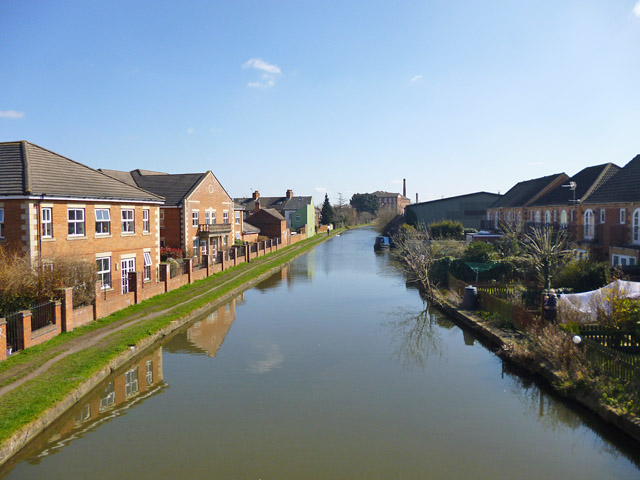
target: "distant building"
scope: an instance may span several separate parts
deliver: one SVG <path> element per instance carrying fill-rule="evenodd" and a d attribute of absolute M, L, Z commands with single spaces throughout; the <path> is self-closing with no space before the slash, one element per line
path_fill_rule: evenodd
<path fill-rule="evenodd" d="M 252 197 L 240 198 L 235 198 L 234 201 L 237 209 L 242 209 L 246 218 L 261 209 L 272 209 L 277 211 L 286 221 L 286 226 L 293 232 L 299 231 L 306 227 L 308 237 L 315 235 L 316 220 L 315 219 L 315 209 L 312 196 L 295 196 L 292 189 L 288 189 L 284 197 L 261 197 L 259 191 L 254 191 Z M 253 224 L 258 227 L 259 225 Z"/>
<path fill-rule="evenodd" d="M 487 208 L 497 201 L 502 195 L 486 192 L 477 192 L 468 194 L 408 205 L 405 207 L 405 215 L 407 222 L 413 225 L 422 224 L 426 226 L 434 222 L 441 220 L 452 220 L 461 222 L 465 228 L 474 228 L 479 229 L 482 221 L 485 217 Z"/>

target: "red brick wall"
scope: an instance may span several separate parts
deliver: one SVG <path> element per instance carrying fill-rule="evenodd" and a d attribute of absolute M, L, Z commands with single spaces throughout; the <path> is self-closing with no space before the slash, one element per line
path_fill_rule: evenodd
<path fill-rule="evenodd" d="M 26 249 L 27 246 L 23 238 L 26 234 L 26 226 L 22 218 L 25 213 L 25 201 L 21 200 L 0 200 L 0 207 L 4 209 L 5 222 L 3 228 L 3 238 L 0 239 L 0 245 L 6 245 L 13 248 L 19 248 Z"/>

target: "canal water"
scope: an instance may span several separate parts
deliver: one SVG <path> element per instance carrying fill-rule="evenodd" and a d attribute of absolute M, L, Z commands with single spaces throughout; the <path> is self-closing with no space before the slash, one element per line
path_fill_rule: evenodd
<path fill-rule="evenodd" d="M 373 253 L 374 230 L 358 229 L 335 237 L 296 260 L 259 285 L 211 312 L 181 333 L 149 350 L 110 378 L 16 458 L 3 473 L 9 479 L 136 479 L 145 478 L 206 479 L 544 479 L 640 479 L 640 455 L 638 446 L 585 413 L 567 405 L 528 379 L 510 372 L 495 355 L 437 311 L 427 310 L 417 291 L 408 287 L 387 255 Z"/>

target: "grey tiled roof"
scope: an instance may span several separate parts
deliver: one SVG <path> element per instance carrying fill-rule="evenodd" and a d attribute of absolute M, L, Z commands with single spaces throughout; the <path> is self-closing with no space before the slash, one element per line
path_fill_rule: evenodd
<path fill-rule="evenodd" d="M 178 174 L 164 174 L 142 175 L 136 169 L 130 173 L 133 179 L 139 187 L 165 197 L 165 201 L 166 205 L 179 205 L 181 202 L 191 191 L 206 175 L 206 173 Z"/>
<path fill-rule="evenodd" d="M 591 195 L 620 169 L 617 165 L 610 163 L 585 168 L 563 183 L 568 186 L 569 182 L 576 182 L 575 199 L 583 201 L 587 196 Z M 574 191 L 569 188 L 560 185 L 531 204 L 537 206 L 570 204 L 574 197 Z"/>
<path fill-rule="evenodd" d="M 0 142 L 0 196 L 19 195 L 33 195 L 49 197 L 106 199 L 104 200 L 126 200 L 148 202 L 163 202 L 162 197 L 125 183 L 103 173 L 58 154 L 26 141 Z"/>
<path fill-rule="evenodd" d="M 636 202 L 640 201 L 640 155 L 636 155 L 629 163 L 619 170 L 602 186 L 585 200 L 585 204 L 607 203 L 630 202 Z"/>
<path fill-rule="evenodd" d="M 293 196 L 292 198 L 282 197 L 260 197 L 259 200 L 262 209 L 271 208 L 280 212 L 291 211 L 295 211 L 304 206 L 313 204 L 313 198 L 310 196 Z M 236 206 L 243 208 L 248 211 L 253 211 L 255 206 L 256 201 L 252 198 L 235 198 L 234 202 Z"/>
<path fill-rule="evenodd" d="M 242 226 L 242 232 L 243 234 L 254 233 L 259 233 L 260 229 L 257 227 L 245 221 Z"/>
<path fill-rule="evenodd" d="M 566 174 L 560 173 L 520 182 L 515 185 L 493 204 L 489 208 L 503 208 L 520 207 L 528 205 L 538 194 L 554 182 L 563 177 L 568 178 Z"/>

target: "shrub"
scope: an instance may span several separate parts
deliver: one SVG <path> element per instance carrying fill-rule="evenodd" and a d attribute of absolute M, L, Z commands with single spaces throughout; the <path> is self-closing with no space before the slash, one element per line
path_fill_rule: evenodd
<path fill-rule="evenodd" d="M 610 279 L 609 268 L 608 264 L 604 262 L 597 262 L 587 259 L 577 259 L 571 261 L 562 269 L 554 280 L 554 285 L 571 288 L 576 293 L 594 290 L 598 289 L 609 283 Z"/>
<path fill-rule="evenodd" d="M 182 249 L 178 248 L 168 247 L 162 247 L 160 253 L 161 257 L 161 261 L 165 261 L 170 258 L 176 259 L 181 258 L 183 258 L 183 253 Z"/>
<path fill-rule="evenodd" d="M 432 241 L 432 246 L 433 254 L 434 258 L 449 257 L 453 257 L 457 258 L 461 257 L 464 253 L 465 249 L 465 245 L 463 241 L 452 239 L 443 239 L 441 240 L 436 240 Z"/>
<path fill-rule="evenodd" d="M 492 262 L 496 258 L 495 251 L 493 245 L 482 242 L 473 242 L 469 244 L 465 250 L 463 258 L 464 260 L 469 262 L 486 263 Z"/>
<path fill-rule="evenodd" d="M 429 224 L 428 228 L 430 235 L 433 239 L 451 239 L 464 240 L 464 228 L 461 222 L 449 220 L 443 220 Z"/>

